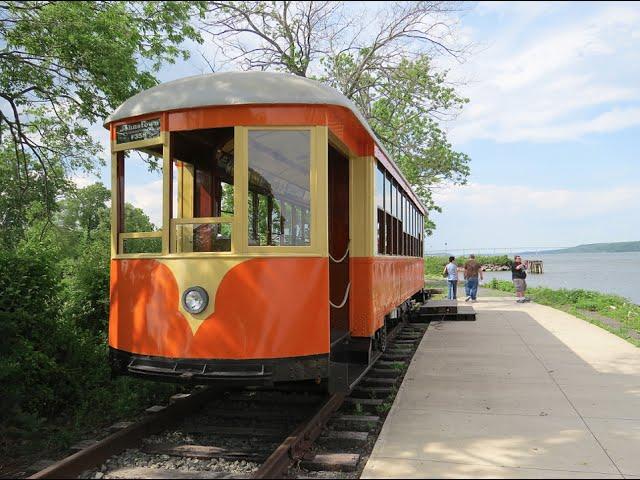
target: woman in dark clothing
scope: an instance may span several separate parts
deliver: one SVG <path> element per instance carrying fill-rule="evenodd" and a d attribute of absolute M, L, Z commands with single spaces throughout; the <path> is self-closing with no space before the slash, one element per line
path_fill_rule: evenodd
<path fill-rule="evenodd" d="M 526 264 L 522 262 L 521 256 L 517 255 L 513 258 L 515 260 L 511 267 L 512 277 L 513 282 L 516 290 L 517 303 L 525 303 L 531 300 L 525 296 L 527 286 L 526 281 Z"/>

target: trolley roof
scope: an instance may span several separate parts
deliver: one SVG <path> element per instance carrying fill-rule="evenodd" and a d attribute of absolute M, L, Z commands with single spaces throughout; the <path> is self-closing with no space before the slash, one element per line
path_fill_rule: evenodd
<path fill-rule="evenodd" d="M 350 110 L 365 128 L 376 144 L 387 158 L 392 159 L 354 103 L 335 89 L 310 79 L 286 73 L 254 71 L 255 72 L 226 72 L 206 74 L 188 77 L 163 83 L 134 95 L 118 107 L 104 122 L 105 128 L 114 121 L 159 112 L 211 106 L 264 104 L 317 104 L 342 106 Z M 404 181 L 405 187 L 411 190 L 409 183 L 398 168 L 397 172 Z M 413 197 L 426 214 L 424 207 L 414 193 Z"/>

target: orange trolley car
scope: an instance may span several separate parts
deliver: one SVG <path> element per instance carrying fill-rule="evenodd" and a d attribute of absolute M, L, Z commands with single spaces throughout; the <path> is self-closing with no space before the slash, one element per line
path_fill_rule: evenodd
<path fill-rule="evenodd" d="M 111 366 L 115 372 L 164 380 L 247 385 L 271 385 L 282 382 L 327 380 L 331 391 L 344 391 L 365 370 L 377 352 L 385 348 L 387 326 L 405 313 L 410 300 L 423 289 L 423 218 L 425 209 L 355 106 L 337 91 L 311 80 L 287 74 L 260 72 L 206 74 L 161 84 L 127 100 L 105 122 L 111 136 L 112 166 L 112 244 L 109 341 Z M 162 225 L 157 231 L 126 231 L 124 167 L 134 151 L 159 158 L 162 168 Z"/>

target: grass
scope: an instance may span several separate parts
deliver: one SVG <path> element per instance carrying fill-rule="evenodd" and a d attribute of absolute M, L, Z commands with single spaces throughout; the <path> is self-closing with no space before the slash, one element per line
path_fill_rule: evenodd
<path fill-rule="evenodd" d="M 445 266 L 448 262 L 448 256 L 428 256 L 424 258 L 425 266 L 425 272 L 428 277 L 442 278 L 442 272 Z M 482 265 L 510 265 L 510 260 L 507 255 L 495 256 L 489 256 L 477 255 L 476 260 Z M 468 259 L 468 258 L 464 256 L 456 257 L 456 263 L 461 268 Z"/>
<path fill-rule="evenodd" d="M 391 368 L 393 369 L 401 372 L 405 370 L 407 367 L 406 363 L 402 362 L 395 362 L 391 364 Z"/>
<path fill-rule="evenodd" d="M 389 412 L 393 404 L 393 399 L 390 399 L 379 405 L 376 408 L 377 413 L 381 414 L 385 414 Z"/>
<path fill-rule="evenodd" d="M 538 303 L 559 309 L 607 330 L 640 348 L 640 306 L 633 303 L 624 297 L 587 290 L 552 289 L 544 287 L 534 287 L 527 290 L 527 294 Z M 515 291 L 512 283 L 508 281 L 494 279 L 482 285 L 483 287 L 511 293 Z"/>

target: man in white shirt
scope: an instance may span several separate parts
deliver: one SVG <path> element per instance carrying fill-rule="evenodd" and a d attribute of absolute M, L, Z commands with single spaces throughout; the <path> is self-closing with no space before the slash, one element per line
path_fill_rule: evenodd
<path fill-rule="evenodd" d="M 458 265 L 455 262 L 455 257 L 450 255 L 449 259 L 449 263 L 445 267 L 443 271 L 443 275 L 447 277 L 448 287 L 448 299 L 452 300 L 457 299 Z"/>

